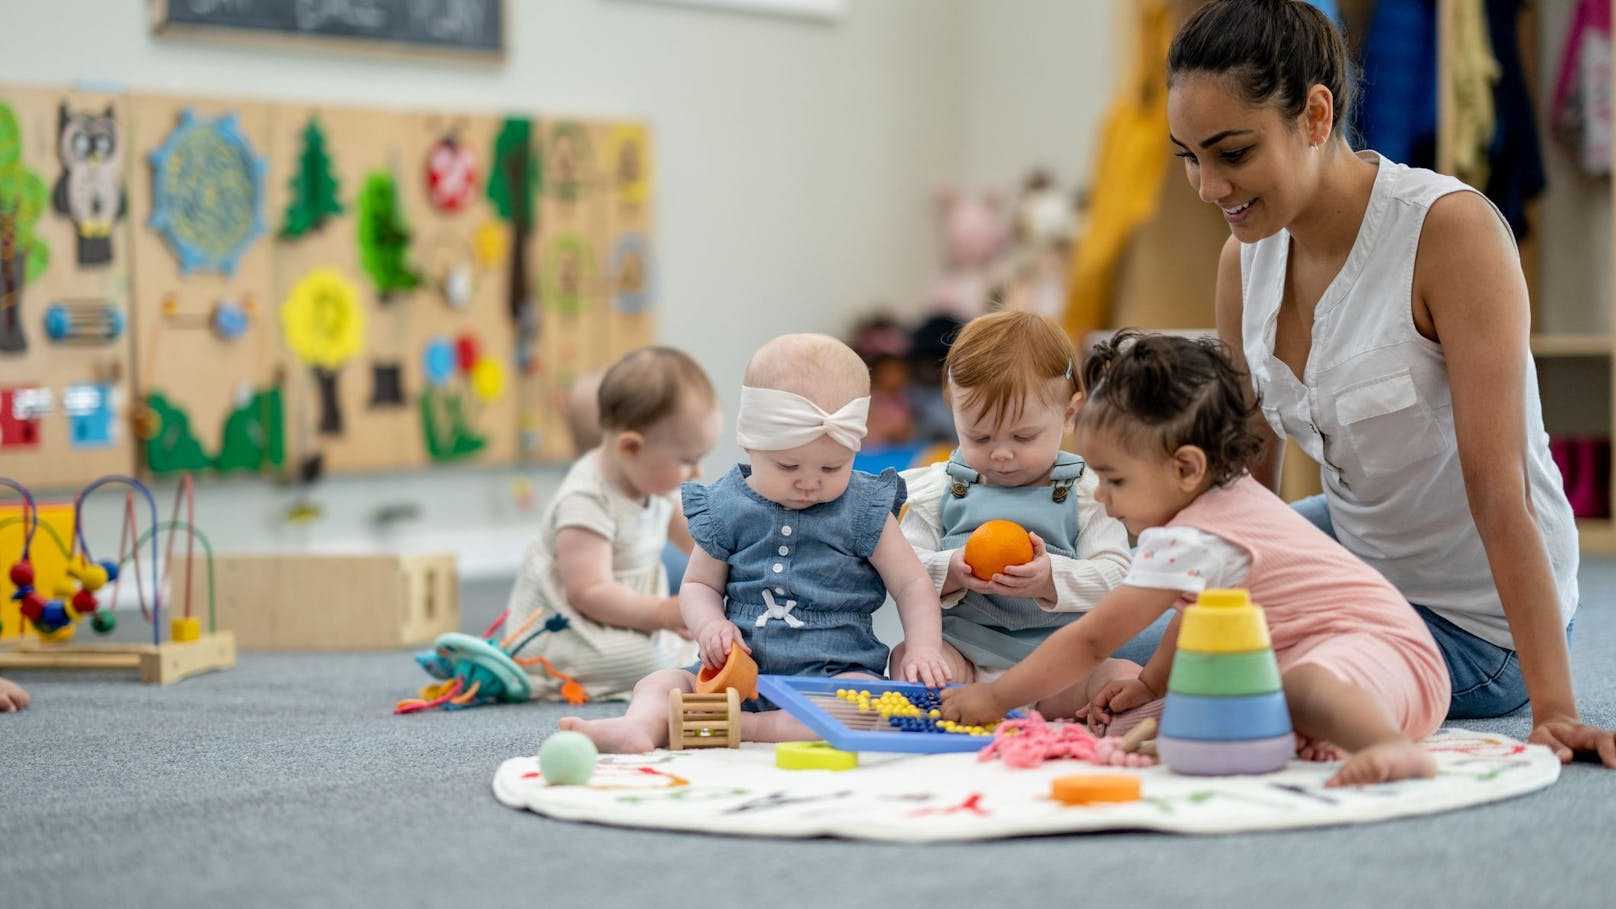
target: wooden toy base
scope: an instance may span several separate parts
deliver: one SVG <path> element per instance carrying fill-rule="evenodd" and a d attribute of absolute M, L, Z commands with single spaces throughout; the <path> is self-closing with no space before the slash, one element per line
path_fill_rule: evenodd
<path fill-rule="evenodd" d="M 735 688 L 729 688 L 721 693 L 695 693 L 674 689 L 669 692 L 669 750 L 677 750 L 704 748 L 738 748 L 740 744 L 740 698 Z"/>
<path fill-rule="evenodd" d="M 0 669 L 138 669 L 141 682 L 166 685 L 200 673 L 229 668 L 235 665 L 236 651 L 234 635 L 229 630 L 204 635 L 192 642 L 168 642 L 161 644 L 43 644 L 32 638 L 9 641 L 0 646 Z"/>

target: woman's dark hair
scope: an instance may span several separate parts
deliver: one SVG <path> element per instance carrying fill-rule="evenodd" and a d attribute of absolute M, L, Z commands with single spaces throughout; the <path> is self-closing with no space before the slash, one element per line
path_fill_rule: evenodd
<path fill-rule="evenodd" d="M 1330 18 L 1306 0 L 1214 0 L 1194 13 L 1175 35 L 1168 54 L 1168 86 L 1181 74 L 1204 72 L 1234 78 L 1248 104 L 1275 106 L 1286 119 L 1295 119 L 1304 111 L 1308 88 L 1318 83 L 1329 89 L 1334 99 L 1332 131 L 1346 138 L 1342 125 L 1351 122 L 1349 115 L 1357 82 L 1344 38 Z"/>
<path fill-rule="evenodd" d="M 1131 451 L 1171 455 L 1184 445 L 1194 445 L 1206 453 L 1209 474 L 1216 484 L 1223 484 L 1247 471 L 1262 453 L 1263 442 L 1249 427 L 1259 409 L 1244 374 L 1233 366 L 1222 341 L 1124 330 L 1094 347 L 1084 364 L 1083 379 L 1087 394 L 1076 421 L 1080 430 L 1100 428 L 1114 430 Z"/>

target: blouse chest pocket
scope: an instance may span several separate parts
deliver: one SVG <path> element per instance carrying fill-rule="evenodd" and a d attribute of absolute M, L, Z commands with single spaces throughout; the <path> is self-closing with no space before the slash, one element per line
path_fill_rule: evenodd
<path fill-rule="evenodd" d="M 1407 368 L 1344 389 L 1336 397 L 1335 413 L 1344 436 L 1366 476 L 1376 477 L 1400 470 L 1422 459 L 1440 454 L 1443 450 L 1440 432 L 1428 407 L 1421 401 L 1415 381 Z"/>

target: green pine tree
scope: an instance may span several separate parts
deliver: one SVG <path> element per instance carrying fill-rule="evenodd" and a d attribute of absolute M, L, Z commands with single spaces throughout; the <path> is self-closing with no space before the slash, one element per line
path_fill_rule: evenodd
<path fill-rule="evenodd" d="M 303 151 L 298 160 L 298 166 L 290 181 L 291 199 L 286 208 L 285 221 L 279 235 L 284 238 L 297 238 L 312 230 L 319 230 L 330 216 L 342 213 L 343 208 L 339 198 L 339 183 L 332 171 L 331 160 L 326 149 L 326 139 L 316 119 L 311 116 L 303 132 Z"/>

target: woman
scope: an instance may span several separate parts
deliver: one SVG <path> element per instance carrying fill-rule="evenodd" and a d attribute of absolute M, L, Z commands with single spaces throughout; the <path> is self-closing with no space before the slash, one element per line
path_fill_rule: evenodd
<path fill-rule="evenodd" d="M 1453 682 L 1452 718 L 1499 716 L 1532 704 L 1532 741 L 1547 745 L 1565 762 L 1585 751 L 1616 768 L 1616 736 L 1581 723 L 1572 690 L 1566 640 L 1577 601 L 1577 530 L 1548 450 L 1528 343 L 1529 313 L 1524 278 L 1509 230 L 1492 204 L 1457 180 L 1350 149 L 1343 132 L 1352 86 L 1345 43 L 1330 19 L 1302 0 L 1216 0 L 1190 17 L 1173 41 L 1168 67 L 1170 137 L 1201 200 L 1220 206 L 1232 232 L 1220 260 L 1216 305 L 1219 332 L 1251 376 L 1265 418 L 1257 427 L 1268 448 L 1258 477 L 1277 488 L 1281 438 L 1292 437 L 1321 465 L 1324 494 L 1296 507 L 1394 583 L 1426 621 L 1444 654 Z"/>

